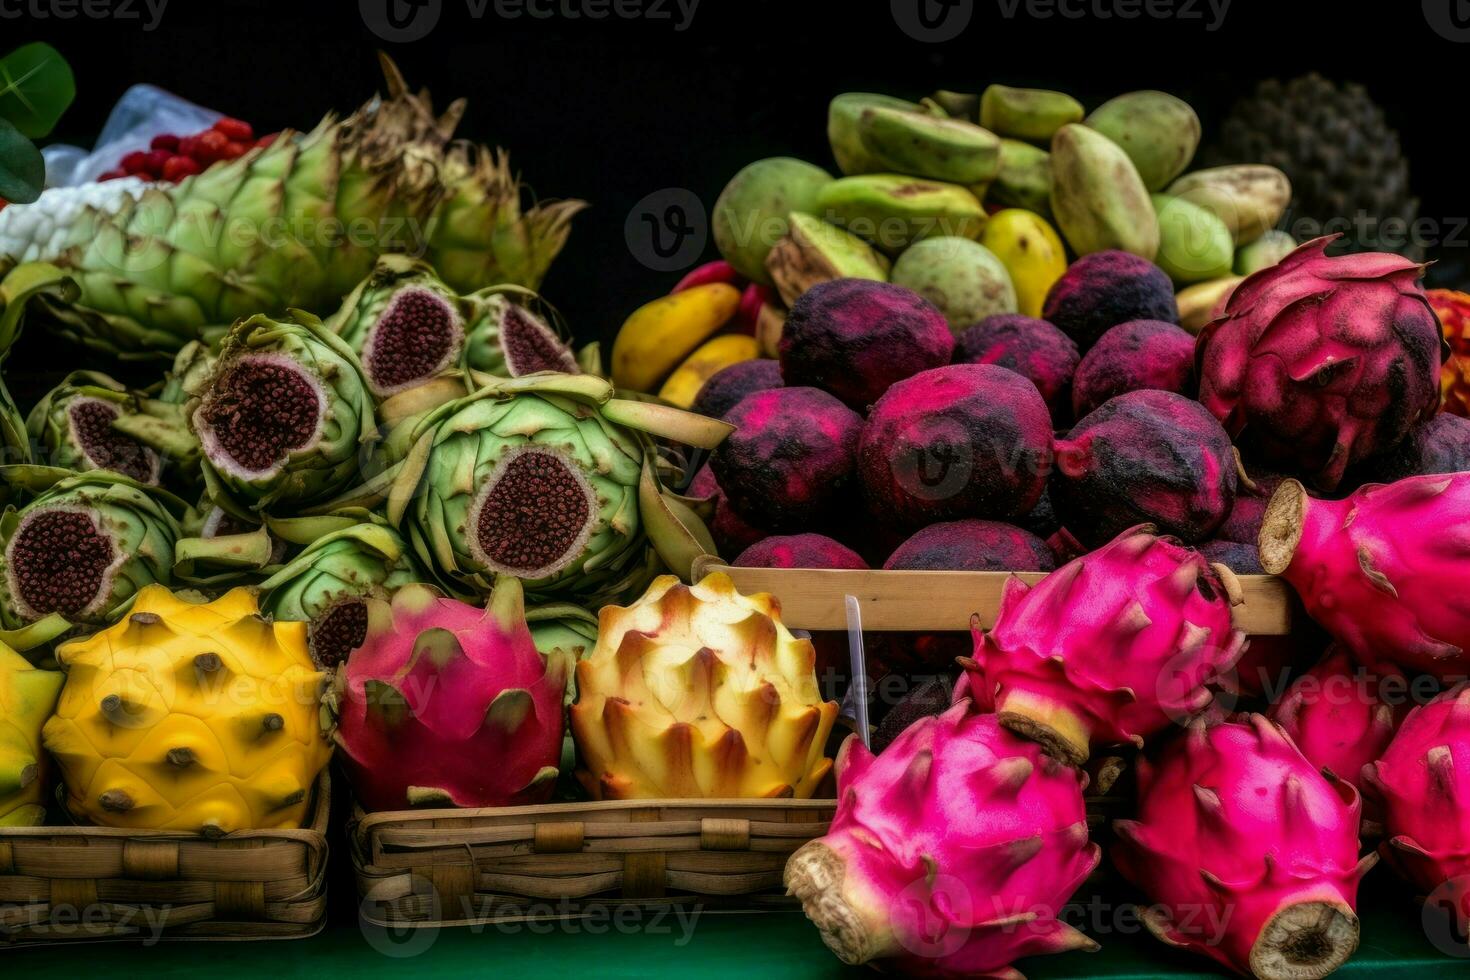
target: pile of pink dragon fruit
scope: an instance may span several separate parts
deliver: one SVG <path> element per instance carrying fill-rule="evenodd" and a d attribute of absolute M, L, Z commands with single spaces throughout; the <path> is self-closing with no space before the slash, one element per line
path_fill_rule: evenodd
<path fill-rule="evenodd" d="M 870 744 L 851 736 L 836 761 L 838 808 L 827 834 L 794 853 L 784 880 L 838 958 L 907 976 L 1019 978 L 1018 959 L 1099 946 L 1066 907 L 1105 861 L 1138 895 L 1142 922 L 1160 941 L 1206 958 L 1222 972 L 1280 980 L 1327 977 L 1359 949 L 1358 895 L 1364 882 L 1396 875 L 1462 938 L 1470 924 L 1470 523 L 1470 421 L 1441 412 L 1440 374 L 1448 358 L 1435 308 L 1419 284 L 1424 267 L 1389 253 L 1331 256 L 1321 239 L 1243 280 L 1189 349 L 1189 388 L 1154 389 L 1151 347 L 1141 339 L 1107 355 L 1136 370 L 1067 432 L 1029 448 L 1049 460 L 1042 481 L 1065 527 L 1033 554 L 1055 555 L 1055 568 L 1032 586 L 1010 577 L 993 628 L 975 630 L 952 690 L 925 684 L 891 709 Z M 877 452 L 894 459 L 918 443 L 1018 436 L 964 423 L 978 412 L 1021 411 L 1019 399 L 976 396 L 993 378 L 947 378 L 973 368 L 941 367 L 887 387 L 860 428 L 859 469 Z M 1303 628 L 1286 637 L 1248 637 L 1241 631 L 1242 575 L 1280 575 L 1301 600 Z M 1108 316 L 1128 320 L 1129 292 L 1113 273 L 1138 263 L 1116 252 L 1080 260 L 1053 291 L 1047 307 L 1083 306 L 1090 276 L 1112 276 Z M 821 541 L 765 540 L 766 563 L 810 567 Z M 897 642 L 896 665 L 955 655 L 953 636 Z M 1089 787 L 1128 795 L 1127 818 L 1088 826 Z M 714 461 L 722 486 L 757 433 L 737 431 Z M 767 428 L 782 424 L 781 412 L 747 412 Z M 975 481 L 1017 478 L 1015 470 L 973 475 Z M 909 412 L 869 446 L 869 432 Z M 820 285 L 796 305 L 821 301 Z"/>

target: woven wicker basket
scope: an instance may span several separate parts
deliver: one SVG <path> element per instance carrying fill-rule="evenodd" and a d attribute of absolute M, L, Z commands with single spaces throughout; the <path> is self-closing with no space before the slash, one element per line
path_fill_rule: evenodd
<path fill-rule="evenodd" d="M 322 930 L 326 913 L 327 830 L 331 793 L 328 775 L 323 773 L 316 788 L 309 826 L 299 830 L 242 832 L 216 839 L 178 833 L 86 827 L 0 828 L 0 946 L 74 941 L 249 940 L 305 938 Z"/>

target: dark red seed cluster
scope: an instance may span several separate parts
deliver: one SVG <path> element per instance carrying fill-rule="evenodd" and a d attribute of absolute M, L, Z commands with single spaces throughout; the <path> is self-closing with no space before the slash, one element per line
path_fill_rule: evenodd
<path fill-rule="evenodd" d="M 153 458 L 149 450 L 137 441 L 113 429 L 110 425 L 119 415 L 116 407 L 103 401 L 89 399 L 76 401 L 68 408 L 73 431 L 83 450 L 95 467 L 120 473 L 137 481 L 147 483 L 153 479 Z"/>
<path fill-rule="evenodd" d="M 225 452 L 242 468 L 255 471 L 268 470 L 290 452 L 306 445 L 315 432 L 320 411 L 320 400 L 314 388 L 297 370 L 265 360 L 250 360 L 237 363 L 219 380 L 203 410 L 203 417 Z"/>
<path fill-rule="evenodd" d="M 389 389 L 425 378 L 437 371 L 453 347 L 455 334 L 452 312 L 443 299 L 426 290 L 410 289 L 399 293 L 393 299 L 375 329 L 367 369 L 375 385 L 382 389 Z"/>
<path fill-rule="evenodd" d="M 312 624 L 310 631 L 310 648 L 316 664 L 323 669 L 333 668 L 347 659 L 350 654 L 364 643 L 367 635 L 368 617 L 367 604 L 360 600 L 346 600 L 333 605 Z"/>
<path fill-rule="evenodd" d="M 39 513 L 29 520 L 14 538 L 8 553 L 8 559 L 20 596 L 31 609 L 40 614 L 56 612 L 71 616 L 83 610 L 97 598 L 105 574 L 115 557 L 113 542 L 98 531 L 90 514 L 59 510 Z"/>
<path fill-rule="evenodd" d="M 526 452 L 510 461 L 487 495 L 480 512 L 477 527 L 477 539 L 486 556 L 504 568 L 520 572 L 540 572 L 552 569 L 576 542 L 591 519 L 589 500 L 580 482 L 559 457 L 551 453 Z"/>
<path fill-rule="evenodd" d="M 567 372 L 574 368 L 575 364 L 567 348 L 551 333 L 520 308 L 510 305 L 503 316 L 500 337 L 507 365 L 512 375 L 517 377 L 541 371 Z"/>

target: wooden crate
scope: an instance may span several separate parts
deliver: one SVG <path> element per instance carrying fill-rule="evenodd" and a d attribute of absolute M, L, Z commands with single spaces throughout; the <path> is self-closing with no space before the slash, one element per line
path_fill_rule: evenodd
<path fill-rule="evenodd" d="M 571 803 L 492 809 L 405 811 L 356 815 L 347 829 L 364 919 L 383 926 L 438 926 L 577 917 L 595 909 L 631 905 L 649 908 L 694 905 L 704 909 L 751 910 L 794 907 L 780 881 L 789 854 L 826 831 L 835 801 L 765 800 L 668 800 Z"/>
<path fill-rule="evenodd" d="M 331 794 L 329 776 L 324 772 L 316 787 L 309 826 L 299 830 L 239 832 L 215 840 L 194 834 L 90 827 L 0 828 L 0 946 L 78 941 L 256 940 L 306 938 L 322 930 L 326 914 L 327 829 Z"/>

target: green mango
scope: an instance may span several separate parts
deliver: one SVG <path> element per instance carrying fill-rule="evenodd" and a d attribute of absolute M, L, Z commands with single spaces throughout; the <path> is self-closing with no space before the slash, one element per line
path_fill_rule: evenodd
<path fill-rule="evenodd" d="M 1097 131 L 1078 124 L 1068 124 L 1057 131 L 1051 146 L 1052 191 L 1051 209 L 1059 229 L 1076 254 L 1081 255 L 1117 248 L 1153 260 L 1159 248 L 1160 228 L 1149 194 L 1130 159 L 1121 148 Z"/>
<path fill-rule="evenodd" d="M 1010 274 L 999 258 L 986 247 L 968 238 L 942 236 L 923 240 L 906 249 L 896 260 L 889 281 L 913 290 L 933 303 L 945 316 L 953 332 L 958 334 L 989 315 L 1018 312 L 1018 299 Z"/>
<path fill-rule="evenodd" d="M 1234 255 L 1234 243 L 1229 229 L 1215 214 L 1189 200 L 1156 193 L 1151 199 L 1158 218 L 1160 242 L 1154 261 L 1177 284 L 1187 284 L 1220 278 L 1231 274 Z"/>
<path fill-rule="evenodd" d="M 1081 121 L 1085 111 L 1080 102 L 1065 93 L 1040 89 L 1016 88 L 992 84 L 981 95 L 979 115 L 980 125 L 999 135 L 1041 144 L 1047 143 L 1062 126 Z"/>
<path fill-rule="evenodd" d="M 811 211 L 815 209 L 820 191 L 833 182 L 832 176 L 817 166 L 794 158 L 778 157 L 755 161 L 738 172 L 722 191 L 714 206 L 712 225 L 716 245 L 722 256 L 744 277 L 758 283 L 772 284 L 765 266 L 767 254 L 788 232 L 788 215 L 793 211 Z"/>
<path fill-rule="evenodd" d="M 1104 103 L 1087 116 L 1084 124 L 1097 130 L 1121 147 L 1133 162 L 1148 190 L 1158 191 L 1183 172 L 1193 158 L 1201 137 L 1200 120 L 1190 105 L 1177 97 L 1161 91 L 1143 90 L 1118 96 Z"/>
<path fill-rule="evenodd" d="M 946 235 L 975 239 L 983 229 L 987 216 L 978 198 L 966 188 L 953 184 L 896 174 L 872 174 L 839 178 L 819 190 L 814 211 L 818 217 L 842 227 L 887 253 L 895 255 L 921 239 Z"/>
<path fill-rule="evenodd" d="M 1258 164 L 1242 164 L 1205 169 L 1186 174 L 1171 184 L 1167 194 L 1184 197 L 1214 212 L 1231 231 L 1237 246 L 1246 245 L 1260 237 L 1280 221 L 1291 199 L 1291 186 L 1287 175 L 1275 167 Z"/>
<path fill-rule="evenodd" d="M 989 188 L 989 200 L 1006 206 L 1023 208 L 1045 216 L 1050 215 L 1051 172 L 1050 155 L 1046 150 L 1018 140 L 1001 139 L 999 172 Z"/>
<path fill-rule="evenodd" d="M 838 278 L 860 278 L 887 282 L 891 262 L 865 241 L 836 226 L 805 213 L 794 212 L 788 216 L 790 231 L 767 256 L 766 267 L 784 304 L 789 308 L 813 284 Z"/>
<path fill-rule="evenodd" d="M 860 112 L 857 125 L 862 146 L 879 172 L 894 172 L 965 185 L 991 181 L 999 170 L 1000 140 L 992 133 L 972 123 L 937 115 L 923 110 L 916 111 L 870 105 Z"/>
<path fill-rule="evenodd" d="M 1245 276 L 1275 265 L 1297 248 L 1298 244 L 1293 236 L 1285 231 L 1273 229 L 1265 232 L 1254 241 L 1237 249 L 1234 262 L 1234 271 L 1236 275 Z"/>
<path fill-rule="evenodd" d="M 973 122 L 978 122 L 980 95 L 972 93 L 963 93 L 945 90 L 937 90 L 929 96 L 928 100 L 940 107 L 950 116 Z"/>
<path fill-rule="evenodd" d="M 865 145 L 859 125 L 864 109 L 877 108 L 919 113 L 924 108 L 917 103 L 875 93 L 843 93 L 833 98 L 829 105 L 828 122 L 828 139 L 839 170 L 846 175 L 852 175 L 879 172 L 886 169 L 875 160 Z"/>

